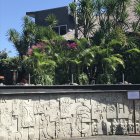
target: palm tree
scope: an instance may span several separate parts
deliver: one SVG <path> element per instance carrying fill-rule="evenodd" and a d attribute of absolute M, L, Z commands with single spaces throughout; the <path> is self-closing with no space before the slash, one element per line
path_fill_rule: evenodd
<path fill-rule="evenodd" d="M 21 34 L 14 29 L 9 29 L 7 34 L 8 38 L 8 40 L 12 42 L 14 45 L 14 46 L 19 54 L 19 55 L 22 59 L 24 54 L 25 56 L 27 52 L 29 47 L 31 44 L 32 43 L 34 42 L 36 31 L 36 26 L 34 22 L 29 17 L 25 16 L 23 19 L 23 25 L 22 32 Z"/>
<path fill-rule="evenodd" d="M 77 29 L 82 33 L 85 38 L 89 39 L 90 36 L 93 35 L 95 27 L 96 23 L 95 25 L 96 19 L 95 12 L 95 8 L 94 4 L 92 0 L 78 0 L 76 4 L 75 2 L 70 4 L 70 6 L 71 12 L 75 19 L 75 23 L 76 29 L 75 27 L 76 31 L 74 32 L 77 32 Z M 78 36 L 77 34 L 76 37 Z"/>
<path fill-rule="evenodd" d="M 124 68 L 124 63 L 122 55 L 118 54 L 114 54 L 113 49 L 108 46 L 108 48 L 105 48 L 101 46 L 96 46 L 95 53 L 95 59 L 96 71 L 96 75 L 97 83 L 107 84 L 109 83 L 113 83 L 115 82 L 114 73 L 115 72 L 117 71 L 118 66 L 120 66 Z"/>
<path fill-rule="evenodd" d="M 48 24 L 50 28 L 52 28 L 56 26 L 58 22 L 58 21 L 55 15 L 53 14 L 49 14 L 46 18 L 45 20 Z"/>
<path fill-rule="evenodd" d="M 134 31 L 138 31 L 139 30 L 140 22 L 140 0 L 136 0 L 135 8 L 135 12 L 137 19 L 137 21 L 133 22 L 132 27 Z"/>
<path fill-rule="evenodd" d="M 19 56 L 22 56 L 22 49 L 20 45 L 20 34 L 14 29 L 9 29 L 8 32 L 8 38 L 9 36 L 8 40 L 12 42 L 14 45 L 14 46 L 19 54 Z"/>

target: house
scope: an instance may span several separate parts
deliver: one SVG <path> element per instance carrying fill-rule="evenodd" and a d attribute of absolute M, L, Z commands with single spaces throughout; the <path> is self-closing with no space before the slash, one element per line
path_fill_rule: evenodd
<path fill-rule="evenodd" d="M 35 19 L 35 23 L 38 25 L 44 26 L 48 26 L 48 24 L 45 19 L 48 15 L 53 14 L 55 15 L 57 20 L 58 20 L 58 24 L 54 27 L 54 29 L 59 35 L 63 35 L 63 37 L 67 40 L 75 39 L 74 38 L 75 33 L 74 22 L 74 17 L 70 14 L 70 10 L 69 10 L 68 6 L 63 6 L 65 7 L 60 7 L 51 9 L 41 10 L 42 11 L 27 12 L 26 15 L 27 15 L 34 18 Z M 125 30 L 130 31 L 132 30 L 132 23 L 138 20 L 137 19 L 137 18 L 134 11 L 134 7 L 136 0 L 129 0 L 131 1 L 129 7 L 127 9 L 128 13 L 128 17 L 127 22 L 129 23 L 129 27 Z M 84 37 L 83 36 L 83 34 L 78 29 L 78 38 Z M 96 24 L 98 25 L 98 18 L 96 17 L 97 19 Z M 98 26 L 95 29 L 95 30 L 98 29 Z"/>
<path fill-rule="evenodd" d="M 45 20 L 46 17 L 48 17 L 48 15 L 53 14 L 55 15 L 57 20 L 58 20 L 58 24 L 57 25 L 54 29 L 59 35 L 64 35 L 71 30 L 75 29 L 74 28 L 74 18 L 70 15 L 69 8 L 67 6 L 56 8 L 44 10 L 32 12 L 28 12 L 25 14 L 31 17 L 35 18 L 35 22 L 37 25 L 44 26 L 48 26 L 48 24 Z"/>

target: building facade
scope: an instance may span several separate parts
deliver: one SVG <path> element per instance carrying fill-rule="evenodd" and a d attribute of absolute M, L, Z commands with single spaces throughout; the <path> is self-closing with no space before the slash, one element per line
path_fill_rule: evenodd
<path fill-rule="evenodd" d="M 54 29 L 59 35 L 63 35 L 66 34 L 71 28 L 71 30 L 74 29 L 74 18 L 70 15 L 69 8 L 66 6 L 62 7 L 56 8 L 53 9 L 50 9 L 39 11 L 32 12 L 28 12 L 25 14 L 31 17 L 35 18 L 35 22 L 37 25 L 44 26 L 48 26 L 48 24 L 45 19 L 51 14 L 55 15 L 57 20 L 58 20 L 58 23 Z"/>
<path fill-rule="evenodd" d="M 60 7 L 51 9 L 41 10 L 42 11 L 27 12 L 26 15 L 27 15 L 34 18 L 37 25 L 44 26 L 48 26 L 48 24 L 46 20 L 45 19 L 51 14 L 55 15 L 57 20 L 58 20 L 58 24 L 54 27 L 54 31 L 60 35 L 64 35 L 63 36 L 66 40 L 70 40 L 74 39 L 75 33 L 75 27 L 74 18 L 70 13 L 69 7 L 67 6 L 63 6 L 65 7 Z M 128 15 L 127 21 L 128 25 L 126 31 L 132 31 L 132 24 L 137 21 L 137 17 L 135 13 L 135 8 L 136 0 L 130 0 L 130 1 L 129 5 L 127 9 Z M 95 22 L 97 27 L 95 28 L 93 32 L 97 32 L 95 31 L 99 28 L 98 17 L 96 17 L 96 22 Z M 83 36 L 83 32 L 82 34 L 81 30 L 78 30 L 78 38 L 82 38 Z"/>

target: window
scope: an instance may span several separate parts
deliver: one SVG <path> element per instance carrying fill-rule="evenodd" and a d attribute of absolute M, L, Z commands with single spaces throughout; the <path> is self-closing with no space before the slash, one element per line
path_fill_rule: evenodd
<path fill-rule="evenodd" d="M 61 26 L 57 26 L 53 28 L 54 31 L 60 35 L 63 35 L 67 33 L 67 25 L 59 25 Z"/>

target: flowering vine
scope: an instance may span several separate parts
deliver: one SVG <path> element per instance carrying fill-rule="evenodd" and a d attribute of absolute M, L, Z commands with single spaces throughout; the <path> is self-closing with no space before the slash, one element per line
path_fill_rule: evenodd
<path fill-rule="evenodd" d="M 78 46 L 76 42 L 69 42 L 68 44 L 67 42 L 67 47 L 71 49 L 77 49 L 77 45 Z"/>
<path fill-rule="evenodd" d="M 31 56 L 32 55 L 33 55 L 34 50 L 36 50 L 43 53 L 44 51 L 45 53 L 45 44 L 41 42 L 38 43 L 33 45 L 32 44 L 31 48 L 28 49 L 27 55 Z"/>

